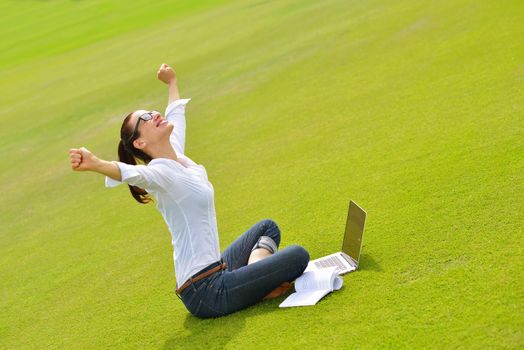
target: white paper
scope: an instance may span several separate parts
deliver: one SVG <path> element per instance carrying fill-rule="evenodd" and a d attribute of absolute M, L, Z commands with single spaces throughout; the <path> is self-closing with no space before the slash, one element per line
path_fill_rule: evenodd
<path fill-rule="evenodd" d="M 295 287 L 297 291 L 307 291 L 322 290 L 326 289 L 328 290 L 332 290 L 332 280 L 334 272 L 336 269 L 336 267 L 331 267 L 321 270 L 304 272 L 295 282 Z"/>
<path fill-rule="evenodd" d="M 297 292 L 292 294 L 281 303 L 279 307 L 308 306 L 315 305 L 319 300 L 330 292 L 329 290 L 317 290 L 319 291 L 301 292 Z"/>
<path fill-rule="evenodd" d="M 319 270 L 304 272 L 295 282 L 295 286 L 296 292 L 292 294 L 281 303 L 278 307 L 307 306 L 314 305 L 327 294 L 335 290 L 339 290 L 343 284 L 343 279 L 336 274 L 337 267 L 331 267 Z"/>

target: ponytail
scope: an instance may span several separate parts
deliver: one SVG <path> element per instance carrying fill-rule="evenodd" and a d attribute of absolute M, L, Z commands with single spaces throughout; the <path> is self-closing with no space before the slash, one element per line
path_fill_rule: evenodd
<path fill-rule="evenodd" d="M 124 120 L 121 130 L 121 138 L 118 145 L 118 153 L 119 161 L 128 164 L 133 165 L 137 165 L 137 159 L 141 160 L 142 162 L 146 164 L 150 162 L 152 158 L 141 150 L 135 148 L 132 144 L 127 144 L 122 140 L 129 140 L 129 128 L 127 127 L 129 119 L 133 113 L 130 113 Z M 142 204 L 146 204 L 152 201 L 151 197 L 146 190 L 139 187 L 130 185 L 128 184 L 131 193 L 135 200 Z"/>
<path fill-rule="evenodd" d="M 130 185 L 128 184 L 131 193 L 135 200 L 142 204 L 147 204 L 152 200 L 147 191 L 139 187 Z M 124 144 L 121 139 L 118 146 L 118 151 L 119 161 L 125 163 L 132 165 L 137 165 L 135 157 L 127 151 Z"/>

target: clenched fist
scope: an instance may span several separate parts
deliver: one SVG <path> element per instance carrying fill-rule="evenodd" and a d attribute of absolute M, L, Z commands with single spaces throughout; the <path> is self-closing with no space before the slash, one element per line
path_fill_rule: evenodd
<path fill-rule="evenodd" d="M 83 147 L 79 149 L 71 149 L 69 150 L 71 166 L 72 170 L 78 171 L 95 170 L 96 166 L 98 165 L 99 159 L 94 155 L 87 149 Z"/>
<path fill-rule="evenodd" d="M 163 63 L 157 72 L 157 78 L 167 84 L 169 84 L 172 82 L 176 82 L 176 76 L 174 70 L 168 65 L 164 63 Z"/>

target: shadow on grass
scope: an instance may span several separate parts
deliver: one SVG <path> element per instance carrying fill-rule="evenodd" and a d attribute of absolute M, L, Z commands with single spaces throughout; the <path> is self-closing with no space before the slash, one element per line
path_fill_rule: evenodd
<path fill-rule="evenodd" d="M 164 346 L 164 350 L 175 349 L 188 349 L 192 348 L 213 349 L 223 348 L 245 327 L 245 318 L 234 315 L 227 316 L 215 319 L 200 319 L 187 312 L 184 322 L 184 327 L 186 331 L 181 336 L 175 335 L 166 341 Z"/>
<path fill-rule="evenodd" d="M 187 312 L 185 318 L 183 325 L 186 331 L 181 334 L 176 334 L 166 341 L 164 345 L 164 350 L 177 349 L 199 348 L 206 349 L 220 349 L 225 348 L 228 343 L 235 339 L 238 334 L 242 332 L 247 318 L 254 317 L 269 312 L 278 312 L 278 306 L 288 294 L 273 300 L 263 301 L 248 308 L 225 316 L 213 319 L 200 319 Z"/>
<path fill-rule="evenodd" d="M 359 264 L 358 266 L 359 270 L 365 270 L 379 272 L 383 272 L 383 270 L 381 266 L 368 254 L 362 254 L 359 260 Z"/>
<path fill-rule="evenodd" d="M 278 306 L 291 292 L 276 299 L 259 303 L 248 308 L 220 318 L 212 319 L 200 319 L 187 312 L 183 323 L 184 330 L 175 333 L 164 343 L 164 350 L 175 349 L 200 348 L 207 349 L 223 349 L 241 333 L 245 326 L 247 318 L 254 317 L 269 312 L 278 312 Z M 359 263 L 359 270 L 379 272 L 383 272 L 381 265 L 376 262 L 369 254 L 362 254 Z"/>

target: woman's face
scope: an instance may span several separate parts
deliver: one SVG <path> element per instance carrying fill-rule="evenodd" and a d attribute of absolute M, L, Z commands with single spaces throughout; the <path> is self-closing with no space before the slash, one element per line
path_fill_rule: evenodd
<path fill-rule="evenodd" d="M 130 125 L 132 125 L 134 131 L 136 129 L 139 135 L 133 142 L 134 146 L 139 149 L 144 149 L 149 146 L 155 145 L 169 140 L 169 137 L 173 129 L 173 125 L 163 118 L 161 114 L 157 111 L 137 110 L 132 115 L 129 120 Z"/>

